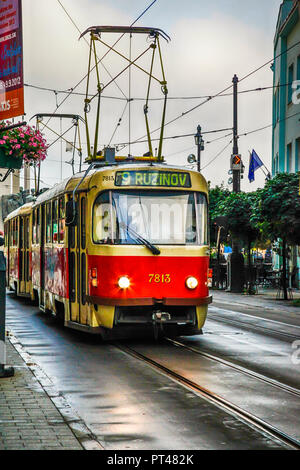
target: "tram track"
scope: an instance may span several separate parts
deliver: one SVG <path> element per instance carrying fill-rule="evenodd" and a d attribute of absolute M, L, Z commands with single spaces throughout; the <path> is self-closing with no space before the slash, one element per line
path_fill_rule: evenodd
<path fill-rule="evenodd" d="M 114 344 L 116 348 L 136 359 L 143 362 L 148 365 L 194 392 L 231 414 L 235 416 L 253 427 L 275 439 L 279 440 L 286 445 L 295 450 L 300 450 L 300 441 L 287 434 L 276 427 L 217 394 L 197 383 L 187 378 L 175 371 L 129 346 L 122 343 L 116 342 Z M 289 393 L 300 396 L 300 391 L 292 388 L 273 380 L 247 370 L 247 374 L 260 380 L 263 380 L 270 385 L 277 387 Z M 232 365 L 227 361 L 219 360 L 224 364 L 243 372 L 243 367 Z M 198 353 L 212 360 L 218 360 L 219 358 L 210 355 L 206 353 Z M 182 346 L 194 352 L 199 352 L 191 348 Z M 166 339 L 173 342 L 174 340 Z M 177 347 L 182 344 L 178 343 Z"/>
<path fill-rule="evenodd" d="M 216 321 L 221 322 L 225 324 L 230 324 L 235 326 L 239 326 L 243 328 L 248 328 L 252 330 L 261 331 L 268 331 L 268 332 L 281 337 L 284 337 L 295 340 L 300 340 L 300 334 L 299 336 L 284 332 L 280 331 L 270 328 L 258 325 L 254 325 L 251 323 L 245 322 L 240 320 L 232 319 L 225 318 L 220 316 L 216 313 L 209 313 L 209 319 Z M 299 329 L 300 329 L 299 327 L 294 327 Z M 265 319 L 269 322 L 270 320 Z M 293 326 L 291 325 L 285 325 L 288 326 Z M 248 316 L 251 317 L 251 315 Z"/>
<path fill-rule="evenodd" d="M 227 360 L 223 359 L 218 356 L 213 355 L 209 353 L 201 351 L 198 349 L 184 344 L 179 341 L 170 338 L 166 338 L 166 342 L 167 341 L 177 347 L 180 347 L 184 349 L 192 352 L 196 354 L 214 361 L 231 368 L 246 375 L 257 379 L 265 383 L 273 386 L 281 390 L 292 394 L 300 398 L 300 390 L 298 389 L 282 383 L 276 380 L 263 375 L 253 371 L 249 369 L 234 363 L 232 363 Z"/>

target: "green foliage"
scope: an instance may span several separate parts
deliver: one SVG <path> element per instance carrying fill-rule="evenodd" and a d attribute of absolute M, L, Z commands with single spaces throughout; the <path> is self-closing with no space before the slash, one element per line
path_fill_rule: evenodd
<path fill-rule="evenodd" d="M 291 245 L 300 245 L 300 208 L 299 185 L 299 176 L 296 174 L 282 173 L 277 175 L 271 180 L 267 182 L 264 189 L 260 190 L 257 199 L 254 218 L 257 224 L 260 224 L 260 229 L 273 241 L 279 238 L 284 239 Z"/>
<path fill-rule="evenodd" d="M 297 174 L 282 173 L 277 175 L 271 180 L 267 182 L 264 188 L 251 193 L 232 193 L 222 187 L 217 187 L 210 190 L 210 217 L 211 223 L 218 216 L 228 216 L 228 228 L 233 237 L 241 240 L 247 245 L 254 242 L 267 243 L 275 241 L 279 239 L 285 239 L 288 245 L 300 245 L 300 211 L 299 178 Z"/>
<path fill-rule="evenodd" d="M 241 240 L 248 245 L 250 243 L 254 241 L 258 238 L 260 232 L 254 221 L 252 219 L 252 209 L 255 203 L 256 197 L 255 193 L 230 193 L 228 190 L 228 193 L 223 195 L 226 197 L 220 197 L 218 202 L 214 208 L 213 213 L 215 217 L 222 215 L 228 217 L 228 228 L 233 237 Z"/>
<path fill-rule="evenodd" d="M 210 231 L 210 237 L 212 242 L 214 241 L 216 236 L 215 231 L 215 227 L 213 226 L 213 222 L 216 217 L 220 215 L 224 215 L 219 213 L 219 207 L 221 203 L 225 201 L 230 194 L 230 191 L 222 186 L 218 186 L 214 188 L 209 190 L 209 209 Z"/>

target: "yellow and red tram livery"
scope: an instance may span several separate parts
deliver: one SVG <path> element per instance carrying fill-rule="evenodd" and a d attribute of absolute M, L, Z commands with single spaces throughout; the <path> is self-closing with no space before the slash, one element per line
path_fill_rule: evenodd
<path fill-rule="evenodd" d="M 50 311 L 63 318 L 66 326 L 91 332 L 98 332 L 105 336 L 112 331 L 128 334 L 132 327 L 149 327 L 175 335 L 200 333 L 206 318 L 208 305 L 211 301 L 208 290 L 209 249 L 208 244 L 207 202 L 208 188 L 205 180 L 201 174 L 181 168 L 155 163 L 149 164 L 132 162 L 93 169 L 87 176 L 77 174 L 40 195 L 35 202 L 24 206 L 10 214 L 5 222 L 7 256 L 8 260 L 8 285 L 16 290 L 16 294 L 29 295 L 38 302 L 42 310 Z"/>

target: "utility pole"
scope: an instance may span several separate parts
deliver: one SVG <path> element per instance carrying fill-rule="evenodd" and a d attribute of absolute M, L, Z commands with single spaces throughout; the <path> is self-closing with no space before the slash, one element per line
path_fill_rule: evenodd
<path fill-rule="evenodd" d="M 241 186 L 240 184 L 241 178 L 241 167 L 240 165 L 241 159 L 239 155 L 238 142 L 238 80 L 239 82 L 237 75 L 234 75 L 233 80 L 233 159 L 232 163 L 233 169 L 232 167 L 233 175 L 233 192 L 238 194 L 241 190 Z M 240 166 L 240 169 L 237 168 Z"/>
<path fill-rule="evenodd" d="M 204 141 L 202 138 L 201 130 L 201 126 L 199 124 L 197 127 L 197 132 L 194 137 L 195 139 L 195 143 L 197 147 L 197 170 L 200 174 L 201 170 L 201 151 L 205 150 L 204 149 Z"/>
<path fill-rule="evenodd" d="M 241 193 L 241 174 L 243 167 L 241 156 L 239 153 L 238 142 L 238 84 L 239 80 L 236 74 L 233 78 L 233 153 L 231 159 L 231 169 L 233 173 L 233 193 Z M 229 263 L 228 269 L 230 282 L 228 287 L 231 292 L 238 293 L 243 292 L 244 284 L 244 259 L 240 249 L 240 244 L 238 240 L 232 240 L 232 252 Z"/>

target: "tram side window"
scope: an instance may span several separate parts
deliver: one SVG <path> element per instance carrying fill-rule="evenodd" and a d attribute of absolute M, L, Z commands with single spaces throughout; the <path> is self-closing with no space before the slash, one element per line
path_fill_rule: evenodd
<path fill-rule="evenodd" d="M 48 203 L 46 206 L 46 243 L 51 243 L 51 203 Z"/>
<path fill-rule="evenodd" d="M 81 248 L 84 249 L 85 249 L 86 245 L 86 200 L 84 196 L 81 200 Z"/>
<path fill-rule="evenodd" d="M 64 242 L 65 234 L 65 202 L 64 197 L 61 197 L 59 200 L 59 241 L 60 243 Z"/>
<path fill-rule="evenodd" d="M 36 210 L 36 216 L 35 220 L 36 224 L 36 244 L 39 244 L 40 240 L 40 208 L 39 206 Z"/>
<path fill-rule="evenodd" d="M 5 225 L 4 223 L 4 243 L 6 247 L 8 245 L 7 240 L 8 242 L 8 231 L 9 223 L 8 221 Z"/>
<path fill-rule="evenodd" d="M 56 243 L 58 242 L 58 201 L 56 200 L 55 199 L 52 203 L 52 232 L 53 242 Z"/>
<path fill-rule="evenodd" d="M 19 220 L 19 246 L 21 249 L 24 248 L 24 217 L 20 217 Z M 18 245 L 18 240 L 17 243 Z"/>
<path fill-rule="evenodd" d="M 14 219 L 13 224 L 13 245 L 16 246 L 17 246 L 17 219 Z"/>
<path fill-rule="evenodd" d="M 25 248 L 29 249 L 29 245 L 30 231 L 29 217 L 28 215 L 25 219 L 25 237 L 26 241 Z"/>
<path fill-rule="evenodd" d="M 19 230 L 21 230 L 21 217 L 18 221 L 18 219 L 15 220 L 15 238 L 16 242 L 15 243 L 17 247 L 20 242 L 21 245 L 22 240 L 20 240 Z M 19 227 L 20 225 L 20 229 Z"/>
<path fill-rule="evenodd" d="M 32 213 L 32 244 L 36 244 L 36 212 L 35 209 Z"/>

